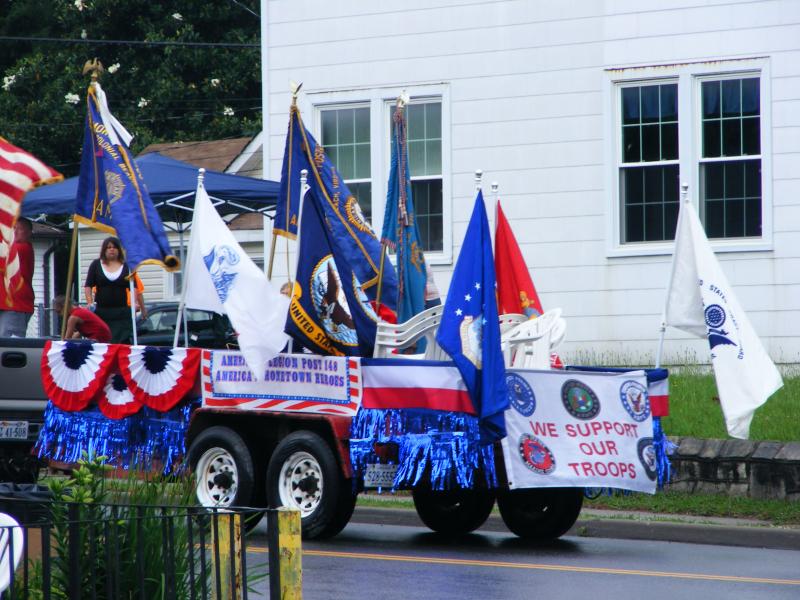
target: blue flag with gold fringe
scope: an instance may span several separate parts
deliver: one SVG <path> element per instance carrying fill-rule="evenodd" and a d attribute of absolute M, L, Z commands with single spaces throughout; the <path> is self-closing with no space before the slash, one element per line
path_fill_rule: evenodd
<path fill-rule="evenodd" d="M 504 413 L 509 406 L 509 398 L 505 378 L 505 367 L 501 346 L 499 322 L 496 298 L 496 283 L 491 238 L 482 192 L 479 190 L 444 305 L 441 323 L 436 338 L 441 347 L 452 357 L 464 380 L 479 418 L 482 443 L 491 443 L 506 436 Z"/>
<path fill-rule="evenodd" d="M 404 322 L 424 310 L 427 275 L 426 266 L 415 215 L 408 162 L 407 135 L 407 126 L 402 104 L 395 108 L 392 120 L 392 139 L 391 160 L 386 207 L 381 240 L 396 252 L 398 279 L 398 293 L 397 302 L 398 322 Z"/>
<path fill-rule="evenodd" d="M 173 255 L 166 236 L 162 222 L 153 204 L 138 168 L 130 153 L 128 145 L 132 137 L 109 111 L 104 92 L 96 81 L 89 88 L 87 99 L 87 117 L 76 202 L 74 220 L 92 227 L 118 236 L 125 249 L 128 264 L 132 272 L 144 264 L 156 264 L 170 271 L 177 270 L 180 266 L 178 259 Z"/>
<path fill-rule="evenodd" d="M 316 192 L 310 189 L 303 204 L 298 251 L 300 255 L 285 331 L 305 347 L 319 354 L 359 356 L 372 356 L 378 318 L 361 286 L 353 267 L 335 242 L 335 232 L 330 219 L 325 218 L 321 202 L 313 197 Z"/>
<path fill-rule="evenodd" d="M 338 261 L 347 260 L 369 301 L 375 301 L 377 296 L 382 248 L 372 229 L 364 218 L 356 198 L 351 194 L 336 168 L 327 157 L 323 148 L 304 127 L 298 108 L 293 104 L 290 111 L 290 121 L 281 177 L 281 195 L 276 212 L 275 226 L 280 232 L 285 228 L 287 234 L 296 235 L 296 216 L 299 209 L 300 189 L 300 171 L 308 169 L 308 183 L 311 191 L 306 198 L 306 202 L 314 202 L 331 233 L 331 244 Z M 397 278 L 394 268 L 389 261 L 385 261 L 382 286 L 381 304 L 389 307 L 392 311 L 396 310 Z M 305 259 L 301 253 L 301 262 Z"/>

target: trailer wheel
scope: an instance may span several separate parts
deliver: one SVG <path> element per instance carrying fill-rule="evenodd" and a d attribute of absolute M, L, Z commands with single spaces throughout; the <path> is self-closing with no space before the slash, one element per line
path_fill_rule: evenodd
<path fill-rule="evenodd" d="M 310 539 L 329 537 L 337 534 L 346 526 L 356 502 L 346 479 L 342 475 L 333 453 L 328 444 L 316 433 L 300 430 L 286 436 L 277 446 L 270 459 L 267 471 L 267 491 L 270 507 L 275 508 L 282 506 L 296 509 L 300 511 L 303 538 Z"/>
<path fill-rule="evenodd" d="M 555 539 L 565 534 L 572 526 L 579 516 L 584 496 L 584 488 L 538 488 L 508 491 L 498 497 L 498 506 L 502 519 L 511 532 L 522 538 L 541 541 Z"/>
<path fill-rule="evenodd" d="M 239 434 L 227 427 L 215 426 L 202 431 L 192 443 L 188 452 L 189 463 L 196 477 L 196 495 L 199 503 L 206 507 L 227 507 L 234 506 L 247 507 L 252 505 L 254 488 L 254 470 L 252 457 L 244 441 Z M 259 512 L 245 518 L 245 527 L 249 530 L 257 524 L 263 514 Z"/>
<path fill-rule="evenodd" d="M 434 491 L 427 489 L 414 489 L 412 493 L 415 507 L 419 517 L 428 528 L 439 533 L 453 536 L 462 535 L 473 531 L 484 524 L 492 510 L 495 500 L 494 493 L 488 490 L 457 489 L 442 491 Z"/>

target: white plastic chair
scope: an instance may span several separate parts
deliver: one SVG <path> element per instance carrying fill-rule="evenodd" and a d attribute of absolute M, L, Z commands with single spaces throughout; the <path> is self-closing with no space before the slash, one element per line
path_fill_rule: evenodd
<path fill-rule="evenodd" d="M 501 345 L 504 355 L 506 367 L 533 369 L 550 369 L 550 353 L 552 345 L 554 327 L 562 339 L 565 325 L 556 327 L 561 319 L 561 309 L 557 308 L 547 311 L 538 318 L 524 321 L 501 335 Z"/>
<path fill-rule="evenodd" d="M 499 315 L 499 323 L 501 335 L 515 326 L 529 319 L 527 318 L 529 317 L 521 313 L 507 313 Z"/>
<path fill-rule="evenodd" d="M 17 521 L 9 515 L 4 513 L 0 513 L 0 594 L 10 587 L 12 574 L 16 569 L 21 559 L 23 552 L 23 532 L 21 527 Z M 11 556 L 12 546 L 13 545 L 13 556 Z M 13 544 L 11 542 L 13 538 Z"/>
<path fill-rule="evenodd" d="M 377 358 L 415 358 L 433 360 L 449 360 L 449 356 L 441 348 L 436 341 L 436 335 L 443 313 L 443 304 L 428 309 L 416 315 L 404 323 L 395 324 L 383 322 L 378 323 L 373 355 Z M 401 350 L 413 346 L 423 337 L 427 342 L 425 354 L 395 354 L 393 350 Z"/>

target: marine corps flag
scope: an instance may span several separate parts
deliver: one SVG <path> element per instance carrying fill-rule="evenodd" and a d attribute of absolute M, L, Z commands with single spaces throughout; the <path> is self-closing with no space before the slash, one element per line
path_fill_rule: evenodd
<path fill-rule="evenodd" d="M 300 171 L 307 168 L 310 191 L 305 202 L 313 202 L 331 234 L 330 244 L 338 264 L 345 260 L 349 263 L 363 290 L 370 301 L 376 300 L 382 248 L 369 224 L 365 220 L 355 197 L 351 194 L 334 165 L 330 161 L 322 148 L 305 128 L 297 106 L 293 104 L 290 111 L 290 121 L 282 171 L 281 188 L 282 194 L 277 207 L 275 226 L 282 235 L 296 235 L 296 218 L 300 196 Z M 392 311 L 396 311 L 397 279 L 393 266 L 387 260 L 384 266 L 381 302 L 386 304 Z"/>
<path fill-rule="evenodd" d="M 173 256 L 160 218 L 151 200 L 138 167 L 132 158 L 128 146 L 132 137 L 110 112 L 104 93 L 98 82 L 93 82 L 89 88 L 87 98 L 87 118 L 75 210 L 74 220 L 118 236 L 123 244 L 131 271 L 136 271 L 142 264 L 156 264 L 170 271 L 177 270 L 180 265 L 178 259 Z"/>
<path fill-rule="evenodd" d="M 372 356 L 378 318 L 361 286 L 358 278 L 347 256 L 342 254 L 335 240 L 335 231 L 329 219 L 324 218 L 322 202 L 312 196 L 317 192 L 312 189 L 307 193 L 303 205 L 298 266 L 285 331 L 307 348 L 316 353 L 331 355 Z"/>
<path fill-rule="evenodd" d="M 497 280 L 498 306 L 501 314 L 510 313 L 523 313 L 529 318 L 539 317 L 544 311 L 515 237 L 498 201 L 497 206 L 497 218 L 495 242 L 495 267 Z"/>

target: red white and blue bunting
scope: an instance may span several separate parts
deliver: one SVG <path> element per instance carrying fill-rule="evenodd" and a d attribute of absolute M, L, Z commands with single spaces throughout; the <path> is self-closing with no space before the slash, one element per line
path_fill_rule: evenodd
<path fill-rule="evenodd" d="M 42 381 L 46 394 L 58 408 L 67 411 L 84 410 L 95 396 L 106 380 L 109 369 L 115 361 L 117 345 L 79 341 L 48 341 L 45 345 L 41 363 Z"/>
<path fill-rule="evenodd" d="M 121 419 L 136 413 L 140 410 L 143 405 L 134 395 L 129 388 L 128 384 L 122 374 L 117 371 L 112 371 L 108 376 L 105 384 L 98 394 L 96 400 L 99 408 L 102 414 L 111 419 Z"/>
<path fill-rule="evenodd" d="M 118 357 L 120 371 L 137 401 L 149 407 L 162 412 L 172 409 L 195 385 L 200 361 L 200 350 L 195 348 L 168 348 L 145 346 L 119 346 Z"/>

